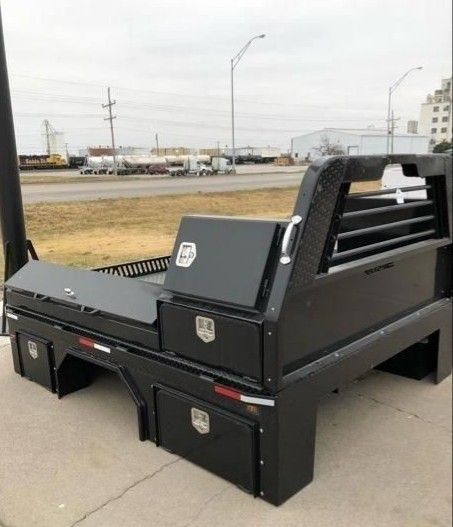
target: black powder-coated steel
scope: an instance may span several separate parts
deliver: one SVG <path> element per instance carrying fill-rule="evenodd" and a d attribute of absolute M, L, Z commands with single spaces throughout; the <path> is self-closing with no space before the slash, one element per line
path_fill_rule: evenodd
<path fill-rule="evenodd" d="M 188 396 L 163 389 L 157 389 L 156 399 L 157 413 L 157 430 L 158 444 L 172 452 L 185 458 L 227 479 L 251 493 L 256 493 L 256 474 L 257 470 L 256 445 L 257 426 L 253 421 L 245 419 Z M 197 428 L 197 415 L 200 419 L 201 426 L 206 428 L 200 432 Z M 208 421 L 203 420 L 204 416 Z"/>
<path fill-rule="evenodd" d="M 261 327 L 256 323 L 222 315 L 218 315 L 211 312 L 164 303 L 160 311 L 163 348 L 167 351 L 173 352 L 195 361 L 223 369 L 261 381 L 262 376 L 261 335 Z M 212 323 L 215 330 L 215 339 L 208 342 L 203 341 L 196 333 L 196 327 L 197 317 L 207 318 Z M 177 327 L 178 331 L 173 330 Z"/>
<path fill-rule="evenodd" d="M 52 343 L 34 335 L 24 333 L 20 333 L 17 339 L 17 353 L 14 359 L 15 367 L 21 375 L 45 387 L 51 391 L 55 391 L 54 380 L 54 375 L 52 374 L 53 364 Z"/>
<path fill-rule="evenodd" d="M 0 9 L 0 222 L 4 253 L 9 257 L 8 267 L 9 273 L 8 278 L 24 265 L 28 261 L 26 241 L 25 225 L 20 184 L 14 128 L 5 47 L 3 35 L 1 11 Z"/>
<path fill-rule="evenodd" d="M 79 311 L 83 308 L 90 313 L 94 314 L 103 313 L 145 324 L 151 325 L 155 323 L 157 316 L 157 308 L 156 303 L 162 291 L 162 286 L 140 280 L 136 280 L 39 261 L 30 261 L 8 281 L 8 286 L 15 290 L 34 294 L 43 297 L 45 302 L 52 302 L 66 305 Z"/>
<path fill-rule="evenodd" d="M 247 308 L 254 308 L 258 306 L 266 274 L 266 270 L 279 227 L 279 222 L 215 217 L 195 217 L 183 217 L 177 236 L 170 266 L 166 274 L 165 289 L 178 295 L 190 296 L 210 301 L 236 305 Z M 196 256 L 189 268 L 177 266 L 176 259 L 179 248 L 183 242 L 196 243 Z"/>

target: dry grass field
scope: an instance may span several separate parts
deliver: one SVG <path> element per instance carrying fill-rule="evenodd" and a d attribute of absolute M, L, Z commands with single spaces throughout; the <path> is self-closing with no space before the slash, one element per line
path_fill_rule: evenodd
<path fill-rule="evenodd" d="M 297 188 L 273 189 L 219 193 L 202 193 L 185 195 L 91 201 L 87 202 L 30 204 L 25 207 L 27 234 L 34 244 L 39 255 L 43 260 L 83 267 L 92 267 L 155 256 L 170 254 L 181 217 L 187 214 L 196 214 L 243 215 L 255 217 L 269 217 L 284 218 L 291 214 L 296 194 Z"/>
<path fill-rule="evenodd" d="M 170 254 L 181 217 L 188 214 L 228 215 L 273 218 L 287 218 L 291 215 L 298 188 L 292 188 L 193 194 L 80 202 L 28 204 L 25 208 L 27 234 L 34 244 L 40 258 L 48 261 L 87 268 Z M 376 188 L 376 182 L 360 185 L 356 190 Z M 3 277 L 3 255 L 0 261 L 0 277 Z"/>

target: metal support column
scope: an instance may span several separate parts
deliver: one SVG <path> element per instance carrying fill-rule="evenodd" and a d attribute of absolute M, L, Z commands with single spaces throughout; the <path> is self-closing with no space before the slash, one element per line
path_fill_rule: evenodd
<path fill-rule="evenodd" d="M 8 278 L 23 266 L 28 260 L 27 253 L 25 225 L 16 146 L 8 76 L 1 15 L 0 9 L 0 221 L 4 255 L 6 255 L 6 246 L 8 245 L 9 260 L 8 265 Z"/>

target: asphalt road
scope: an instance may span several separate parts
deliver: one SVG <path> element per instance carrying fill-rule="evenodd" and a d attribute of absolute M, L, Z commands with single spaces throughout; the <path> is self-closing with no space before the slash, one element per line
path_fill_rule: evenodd
<path fill-rule="evenodd" d="M 138 197 L 160 195 L 179 194 L 201 192 L 216 192 L 236 190 L 296 186 L 301 182 L 302 172 L 296 173 L 265 173 L 234 175 L 222 175 L 206 177 L 163 177 L 134 180 L 96 182 L 64 183 L 66 182 L 22 185 L 23 198 L 25 203 L 77 201 L 118 198 Z"/>

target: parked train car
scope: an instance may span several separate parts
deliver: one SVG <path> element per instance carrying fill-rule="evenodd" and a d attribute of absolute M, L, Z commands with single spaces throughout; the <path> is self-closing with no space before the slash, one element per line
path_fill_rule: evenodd
<path fill-rule="evenodd" d="M 70 156 L 69 159 L 69 167 L 72 168 L 78 168 L 82 167 L 85 163 L 85 156 Z"/>
<path fill-rule="evenodd" d="M 18 155 L 19 166 L 20 170 L 33 170 L 56 169 L 66 169 L 70 167 L 65 157 L 58 154 L 52 154 L 50 155 L 45 154 L 41 155 Z"/>

